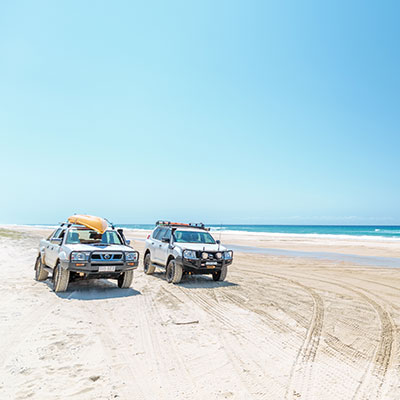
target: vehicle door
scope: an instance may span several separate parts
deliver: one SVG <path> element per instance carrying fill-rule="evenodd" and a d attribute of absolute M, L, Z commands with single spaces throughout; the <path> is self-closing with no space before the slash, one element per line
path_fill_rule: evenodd
<path fill-rule="evenodd" d="M 46 265 L 53 268 L 56 264 L 58 258 L 58 254 L 61 247 L 61 243 L 63 239 L 65 233 L 65 229 L 64 229 L 59 228 L 53 235 L 48 242 L 49 242 L 46 249 Z"/>
<path fill-rule="evenodd" d="M 61 232 L 61 228 L 58 228 L 47 238 L 45 243 L 44 246 L 44 263 L 49 266 L 51 265 L 52 256 L 51 247 L 51 240 Z"/>
<path fill-rule="evenodd" d="M 165 265 L 166 265 L 167 259 L 168 259 L 170 243 L 165 241 L 163 241 L 167 239 L 171 240 L 171 229 L 167 228 L 165 232 L 160 239 L 160 243 L 158 249 L 158 257 L 160 264 Z"/>
<path fill-rule="evenodd" d="M 151 261 L 156 261 L 155 256 L 155 249 L 156 243 L 155 238 L 159 232 L 161 228 L 159 227 L 157 227 L 152 233 L 146 241 L 146 246 L 150 251 L 151 257 Z"/>
<path fill-rule="evenodd" d="M 160 249 L 162 244 L 161 239 L 164 235 L 167 229 L 168 228 L 160 227 L 160 229 L 157 233 L 156 231 L 155 234 L 153 237 L 154 246 L 153 244 L 154 252 L 153 250 L 154 255 L 151 259 L 157 263 L 160 263 L 161 254 Z"/>

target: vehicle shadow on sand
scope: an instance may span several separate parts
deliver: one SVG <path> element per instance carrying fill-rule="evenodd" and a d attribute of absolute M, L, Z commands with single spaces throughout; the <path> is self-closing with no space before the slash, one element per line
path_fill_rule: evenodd
<path fill-rule="evenodd" d="M 142 293 L 132 288 L 124 289 L 118 288 L 117 284 L 111 282 L 105 279 L 94 279 L 92 280 L 78 281 L 69 283 L 67 292 L 63 292 L 55 293 L 59 298 L 68 299 L 82 300 L 86 301 L 91 300 L 100 300 L 114 298 L 121 298 L 135 296 Z M 46 283 L 52 291 L 53 290 L 52 283 L 49 279 Z"/>
<path fill-rule="evenodd" d="M 223 281 L 221 282 L 217 281 L 213 281 L 212 277 L 207 275 L 186 275 L 182 277 L 182 281 L 176 285 L 189 289 L 202 288 L 216 288 L 232 287 L 239 286 L 239 284 L 227 281 Z M 154 272 L 153 276 L 162 279 L 166 282 L 165 273 L 163 272 Z"/>

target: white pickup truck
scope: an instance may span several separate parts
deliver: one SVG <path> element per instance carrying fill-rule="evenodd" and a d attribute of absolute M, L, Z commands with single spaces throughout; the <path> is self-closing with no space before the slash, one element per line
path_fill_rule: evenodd
<path fill-rule="evenodd" d="M 84 226 L 67 222 L 62 224 L 46 239 L 40 240 L 39 251 L 35 265 L 35 276 L 37 281 L 44 281 L 51 272 L 53 280 L 53 288 L 56 293 L 66 291 L 71 280 L 100 278 L 117 279 L 119 288 L 129 288 L 133 279 L 133 271 L 138 267 L 139 253 L 129 246 L 129 241 L 125 239 L 122 230 L 110 226 L 102 233 Z"/>

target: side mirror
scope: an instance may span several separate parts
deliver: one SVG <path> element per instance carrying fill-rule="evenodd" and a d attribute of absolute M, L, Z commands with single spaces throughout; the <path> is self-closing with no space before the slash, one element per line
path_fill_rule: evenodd
<path fill-rule="evenodd" d="M 166 243 L 170 243 L 170 238 L 164 238 L 166 237 L 162 238 L 162 242 Z"/>
<path fill-rule="evenodd" d="M 220 240 L 216 240 L 216 242 L 219 246 L 221 242 Z"/>
<path fill-rule="evenodd" d="M 61 245 L 62 241 L 62 239 L 60 238 L 53 238 L 52 240 L 51 238 L 51 243 Z"/>
<path fill-rule="evenodd" d="M 127 243 L 125 244 L 129 246 L 131 242 L 132 241 L 128 239 L 125 241 Z"/>

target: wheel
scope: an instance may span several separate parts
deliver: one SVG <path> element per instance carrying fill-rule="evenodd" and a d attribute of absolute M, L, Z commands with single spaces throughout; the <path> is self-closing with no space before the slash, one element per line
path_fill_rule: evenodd
<path fill-rule="evenodd" d="M 53 288 L 54 292 L 64 292 L 67 290 L 69 281 L 70 273 L 71 272 L 67 270 L 62 268 L 60 264 L 57 264 L 53 271 Z"/>
<path fill-rule="evenodd" d="M 182 267 L 176 263 L 176 261 L 172 259 L 168 264 L 166 272 L 166 278 L 168 283 L 179 283 L 181 280 L 183 273 Z"/>
<path fill-rule="evenodd" d="M 48 272 L 43 268 L 43 265 L 41 260 L 41 256 L 39 255 L 36 261 L 35 266 L 35 279 L 38 281 L 42 281 L 46 280 L 48 276 Z"/>
<path fill-rule="evenodd" d="M 223 266 L 220 271 L 214 272 L 212 275 L 214 281 L 224 281 L 227 275 L 227 266 Z"/>
<path fill-rule="evenodd" d="M 133 271 L 127 271 L 121 274 L 118 278 L 118 287 L 121 288 L 128 288 L 131 286 L 133 279 L 133 272 L 135 271 L 131 270 Z"/>
<path fill-rule="evenodd" d="M 149 275 L 153 274 L 155 270 L 155 266 L 153 264 L 152 266 L 151 260 L 150 253 L 147 253 L 144 259 L 144 273 L 148 275 Z"/>

